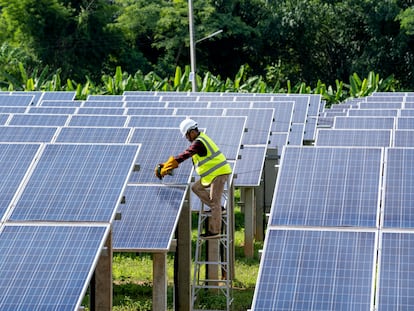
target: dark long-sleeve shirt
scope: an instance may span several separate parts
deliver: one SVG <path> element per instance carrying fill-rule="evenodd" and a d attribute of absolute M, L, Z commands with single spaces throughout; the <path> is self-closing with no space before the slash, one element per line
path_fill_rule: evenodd
<path fill-rule="evenodd" d="M 196 154 L 200 156 L 204 156 L 208 153 L 207 152 L 206 148 L 202 142 L 198 140 L 194 140 L 190 146 L 184 151 L 175 157 L 175 160 L 179 163 L 180 163 L 191 157 Z"/>

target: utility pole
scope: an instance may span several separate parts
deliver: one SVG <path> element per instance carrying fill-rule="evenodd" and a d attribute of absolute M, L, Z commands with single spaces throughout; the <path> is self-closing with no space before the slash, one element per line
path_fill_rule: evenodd
<path fill-rule="evenodd" d="M 195 51 L 194 30 L 194 24 L 193 9 L 193 5 L 192 0 L 188 0 L 189 18 L 189 23 L 190 45 L 190 59 L 191 65 L 190 80 L 192 83 L 192 90 L 193 92 L 197 92 L 196 76 L 196 56 Z"/>

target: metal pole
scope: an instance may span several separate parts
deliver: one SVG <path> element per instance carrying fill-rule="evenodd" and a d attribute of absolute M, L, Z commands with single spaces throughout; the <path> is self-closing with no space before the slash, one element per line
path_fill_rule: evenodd
<path fill-rule="evenodd" d="M 194 24 L 193 11 L 193 7 L 192 0 L 188 0 L 189 14 L 189 24 L 190 44 L 190 54 L 191 68 L 190 77 L 189 77 L 192 83 L 192 90 L 193 92 L 197 92 L 196 76 L 196 58 L 195 51 L 194 30 Z"/>

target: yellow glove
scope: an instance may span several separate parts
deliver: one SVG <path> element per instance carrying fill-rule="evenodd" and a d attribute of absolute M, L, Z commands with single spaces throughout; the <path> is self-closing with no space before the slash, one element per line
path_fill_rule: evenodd
<path fill-rule="evenodd" d="M 177 162 L 173 156 L 170 156 L 170 157 L 165 163 L 161 164 L 161 167 L 160 174 L 163 178 L 166 175 L 171 173 L 171 171 L 179 166 L 178 162 Z"/>

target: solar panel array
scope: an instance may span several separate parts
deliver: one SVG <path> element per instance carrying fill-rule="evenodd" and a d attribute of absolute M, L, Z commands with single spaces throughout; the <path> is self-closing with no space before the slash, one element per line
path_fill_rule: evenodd
<path fill-rule="evenodd" d="M 4 181 L 1 185 L 0 270 L 4 276 L 0 284 L 3 294 L 0 300 L 0 308 L 45 309 L 74 310 L 79 306 L 108 233 L 112 227 L 113 249 L 120 251 L 167 252 L 170 247 L 192 173 L 192 165 L 188 160 L 161 182 L 153 176 L 154 165 L 184 150 L 189 143 L 181 137 L 178 127 L 183 118 L 188 116 L 196 119 L 200 128 L 214 139 L 226 155 L 236 174 L 235 186 L 259 186 L 267 148 L 277 148 L 280 156 L 285 145 L 300 145 L 315 138 L 318 114 L 322 107 L 320 96 L 307 95 L 211 93 L 127 92 L 123 95 L 107 96 L 94 95 L 85 100 L 75 100 L 75 92 L 1 92 L 0 97 L 0 135 L 2 170 Z M 121 213 L 121 220 L 114 221 L 116 211 Z M 67 267 L 65 276 L 57 267 Z M 15 296 L 24 291 L 31 294 Z M 49 268 L 57 273 L 46 273 Z M 25 283 L 24 289 L 17 283 Z"/>
<path fill-rule="evenodd" d="M 389 94 L 385 93 L 376 93 L 369 97 L 351 100 L 320 111 L 314 146 L 288 146 L 284 148 L 272 204 L 265 244 L 252 306 L 252 310 L 412 310 L 414 302 L 411 298 L 414 287 L 412 277 L 414 219 L 411 212 L 412 207 L 414 147 L 411 133 L 414 123 L 410 117 L 410 106 L 414 93 Z"/>

